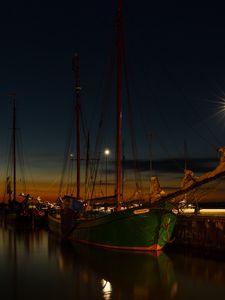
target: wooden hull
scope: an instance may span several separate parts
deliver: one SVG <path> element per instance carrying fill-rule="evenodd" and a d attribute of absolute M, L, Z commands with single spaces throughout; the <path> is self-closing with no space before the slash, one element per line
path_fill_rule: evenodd
<path fill-rule="evenodd" d="M 48 215 L 48 227 L 51 232 L 55 234 L 60 235 L 62 234 L 61 227 L 61 218 L 57 216 L 57 217 L 53 215 L 49 214 Z"/>
<path fill-rule="evenodd" d="M 64 233 L 70 240 L 95 246 L 107 248 L 139 251 L 157 251 L 163 249 L 167 243 L 171 242 L 173 232 L 176 221 L 176 216 L 171 211 L 162 209 L 151 208 L 132 208 L 113 213 L 100 217 L 89 219 L 77 219 L 69 224 L 73 224 L 70 228 L 68 227 L 66 232 L 64 227 Z"/>

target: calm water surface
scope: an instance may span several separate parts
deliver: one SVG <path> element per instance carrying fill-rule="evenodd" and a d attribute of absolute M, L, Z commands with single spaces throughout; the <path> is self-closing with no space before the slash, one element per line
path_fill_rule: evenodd
<path fill-rule="evenodd" d="M 216 297 L 225 298 L 225 260 L 216 258 L 194 255 L 189 252 L 180 251 L 175 253 L 172 251 L 160 253 L 158 256 L 144 253 L 134 253 L 107 251 L 85 247 L 80 247 L 60 242 L 45 229 L 17 229 L 0 225 L 0 272 L 1 278 L 0 285 L 1 299 L 61 299 L 107 299 L 180 299 L 212 299 Z"/>

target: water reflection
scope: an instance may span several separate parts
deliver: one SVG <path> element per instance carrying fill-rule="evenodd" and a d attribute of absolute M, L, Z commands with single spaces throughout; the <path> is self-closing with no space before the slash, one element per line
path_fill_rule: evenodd
<path fill-rule="evenodd" d="M 105 300 L 111 299 L 112 290 L 112 286 L 110 282 L 103 279 L 101 281 L 102 286 L 102 290 L 103 296 Z"/>
<path fill-rule="evenodd" d="M 1 281 L 0 285 L 1 295 L 5 297 L 5 299 L 23 299 L 34 293 L 36 279 L 39 281 L 38 272 L 42 272 L 40 267 L 43 260 L 42 252 L 48 249 L 48 240 L 43 229 L 38 232 L 21 229 L 21 230 L 10 227 L 0 227 L 0 269 Z"/>
<path fill-rule="evenodd" d="M 160 299 L 168 299 L 173 298 L 176 294 L 177 286 L 172 263 L 168 256 L 162 252 L 157 255 L 153 255 L 149 253 L 141 253 L 121 252 L 105 250 L 78 245 L 73 246 L 69 245 L 61 244 L 61 247 L 54 247 L 55 240 L 49 235 L 49 243 L 50 249 L 60 252 L 59 257 L 59 263 L 64 272 L 69 270 L 73 270 L 79 282 L 79 286 L 84 286 L 89 287 L 95 285 L 103 299 L 147 299 L 160 296 Z"/>
<path fill-rule="evenodd" d="M 198 251 L 196 251 L 189 249 L 180 249 L 179 251 L 173 250 L 170 254 L 171 259 L 173 262 L 174 270 L 176 273 L 177 280 L 179 287 L 179 294 L 186 294 L 189 298 L 198 296 L 203 299 L 211 299 L 216 297 L 220 298 L 224 298 L 225 294 L 225 258 L 224 253 L 218 253 L 210 252 L 206 253 L 203 249 Z"/>
<path fill-rule="evenodd" d="M 114 299 L 161 299 L 196 299 L 196 295 L 201 298 L 208 299 L 218 296 L 222 298 L 225 294 L 224 282 L 225 278 L 225 262 L 221 259 L 213 259 L 206 257 L 194 255 L 190 252 L 169 252 L 169 254 L 161 253 L 157 256 L 146 253 L 119 252 L 97 249 L 79 245 L 73 245 L 58 240 L 45 229 L 36 229 L 5 227 L 0 227 L 0 273 L 1 279 L 0 284 L 1 296 L 5 299 L 49 299 L 93 299 L 101 299 L 105 300 Z"/>

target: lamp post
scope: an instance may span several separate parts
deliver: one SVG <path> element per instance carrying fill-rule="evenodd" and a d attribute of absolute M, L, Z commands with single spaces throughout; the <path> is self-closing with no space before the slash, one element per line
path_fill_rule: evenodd
<path fill-rule="evenodd" d="M 105 149 L 104 151 L 105 157 L 105 178 L 106 182 L 105 185 L 105 189 L 106 199 L 107 197 L 107 189 L 108 181 L 107 177 L 108 169 L 108 156 L 110 155 L 110 151 L 109 149 Z"/>

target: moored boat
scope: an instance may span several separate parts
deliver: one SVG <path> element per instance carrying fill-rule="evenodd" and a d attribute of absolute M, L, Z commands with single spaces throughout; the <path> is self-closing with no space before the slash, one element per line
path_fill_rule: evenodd
<path fill-rule="evenodd" d="M 77 197 L 67 197 L 64 202 L 64 207 L 58 216 L 51 215 L 49 224 L 52 228 L 57 224 L 57 231 L 61 233 L 63 238 L 67 238 L 72 241 L 100 247 L 131 250 L 145 250 L 147 251 L 163 249 L 166 245 L 172 241 L 173 231 L 176 221 L 176 216 L 179 212 L 179 203 L 189 192 L 199 188 L 204 185 L 225 175 L 225 171 L 224 146 L 219 149 L 222 155 L 220 163 L 216 169 L 199 177 L 194 176 L 193 172 L 185 169 L 185 177 L 182 182 L 182 186 L 173 193 L 167 194 L 158 187 L 155 190 L 151 203 L 144 202 L 138 206 L 130 205 L 123 205 L 121 198 L 122 190 L 121 186 L 122 138 L 122 78 L 123 50 L 122 19 L 122 0 L 118 1 L 117 56 L 117 127 L 116 138 L 117 144 L 116 155 L 117 161 L 116 180 L 115 203 L 108 205 L 106 210 L 102 207 L 96 208 L 91 202 L 92 198 L 87 200 L 88 204 L 86 207 L 86 201 L 81 201 L 79 193 L 79 185 L 77 185 Z M 77 95 L 79 95 L 80 88 L 78 83 L 75 89 Z M 196 211 L 195 207 L 189 207 L 194 214 Z M 157 178 L 153 178 L 157 186 L 158 184 Z M 79 150 L 76 161 L 79 162 Z M 81 177 L 77 176 L 77 184 Z M 106 196 L 102 198 L 107 201 L 107 191 Z M 76 170 L 79 174 L 79 165 Z M 79 123 L 76 127 L 79 128 Z M 101 202 L 106 204 L 106 201 Z"/>
<path fill-rule="evenodd" d="M 164 206 L 158 207 L 141 206 L 140 209 L 136 207 L 113 212 L 108 214 L 93 216 L 84 215 L 77 219 L 73 219 L 73 214 L 65 213 L 66 223 L 70 225 L 64 228 L 64 233 L 70 240 L 91 245 L 107 248 L 111 248 L 127 250 L 134 250 L 151 251 L 163 249 L 165 245 L 171 241 L 172 235 L 176 220 L 176 216 L 172 211 L 172 207 L 165 204 Z M 70 214 L 70 222 L 68 222 L 69 216 Z"/>
<path fill-rule="evenodd" d="M 62 207 L 57 205 L 54 205 L 53 207 L 49 209 L 48 213 L 48 217 L 47 223 L 48 221 L 48 227 L 50 231 L 51 232 L 57 235 L 60 235 L 60 237 L 62 233 L 61 228 L 61 217 Z"/>
<path fill-rule="evenodd" d="M 71 197 L 64 198 L 64 205 L 61 215 L 61 223 L 62 237 L 77 242 L 100 247 L 117 249 L 155 251 L 163 249 L 166 244 L 171 241 L 173 231 L 176 221 L 176 215 L 170 202 L 161 202 L 157 205 L 151 205 L 150 203 L 140 204 L 140 206 L 132 205 L 123 205 L 121 196 L 122 186 L 122 101 L 123 57 L 122 10 L 122 0 L 118 0 L 117 36 L 116 50 L 117 56 L 117 114 L 116 145 L 117 168 L 116 171 L 116 184 L 115 203 L 110 205 L 104 210 L 94 208 L 94 204 L 89 200 L 85 201 L 81 201 L 79 196 L 75 198 Z M 60 225 L 60 220 L 53 219 Z M 79 148 L 78 150 L 77 163 L 79 159 Z M 54 220 L 49 216 L 50 222 Z M 79 182 L 79 176 L 77 176 L 77 182 Z M 77 186 L 78 192 L 79 195 L 79 185 Z M 107 197 L 103 197 L 105 201 Z M 79 90 L 76 85 L 76 90 Z M 77 169 L 79 172 L 79 165 Z"/>
<path fill-rule="evenodd" d="M 29 193 L 22 192 L 18 193 L 19 188 L 18 183 L 18 176 L 17 172 L 18 168 L 18 162 L 24 162 L 21 149 L 19 147 L 17 132 L 16 104 L 15 93 L 11 93 L 13 107 L 12 126 L 12 141 L 10 149 L 9 157 L 9 161 L 11 166 L 7 171 L 6 182 L 5 187 L 5 191 L 8 196 L 8 199 L 5 199 L 5 194 L 3 197 L 3 201 L 1 207 L 1 215 L 5 222 L 12 224 L 13 223 L 22 223 L 26 222 L 31 223 L 46 223 L 47 210 L 38 203 L 37 200 L 32 198 Z M 21 175 L 23 183 L 23 191 L 26 190 L 25 178 L 23 166 L 20 166 Z"/>

